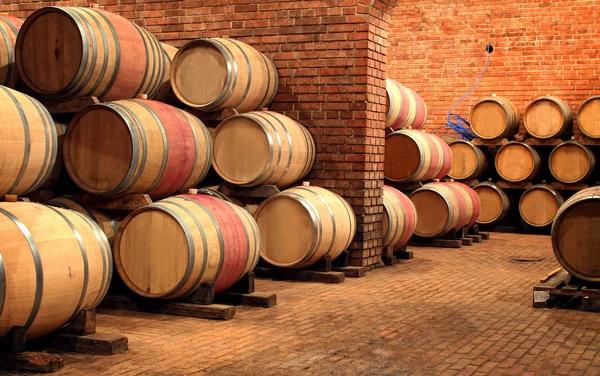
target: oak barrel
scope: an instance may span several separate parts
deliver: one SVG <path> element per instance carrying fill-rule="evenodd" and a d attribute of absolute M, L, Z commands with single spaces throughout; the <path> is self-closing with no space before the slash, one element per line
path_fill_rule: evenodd
<path fill-rule="evenodd" d="M 577 120 L 579 129 L 585 136 L 596 139 L 600 138 L 600 96 L 592 96 L 585 101 L 580 107 L 578 111 Z"/>
<path fill-rule="evenodd" d="M 194 116 L 161 102 L 135 99 L 111 102 L 90 106 L 78 113 L 69 124 L 65 138 L 63 155 L 65 166 L 70 176 L 79 187 L 88 192 L 105 196 L 118 196 L 130 193 L 146 193 L 155 198 L 161 198 L 197 185 L 206 175 L 210 166 L 212 150 L 212 145 L 208 131 L 201 121 Z"/>
<path fill-rule="evenodd" d="M 531 102 L 525 109 L 523 123 L 528 134 L 535 138 L 544 139 L 555 138 L 559 138 L 570 132 L 573 120 L 570 108 L 567 103 L 559 98 L 550 95 L 538 98 Z"/>
<path fill-rule="evenodd" d="M 6 87 L 0 85 L 0 103 L 2 110 L 2 116 L 0 122 L 0 172 L 0 198 L 7 194 L 22 195 L 29 193 L 37 189 L 49 178 L 56 161 L 58 146 L 56 130 L 54 123 L 49 113 L 36 99 Z"/>
<path fill-rule="evenodd" d="M 552 151 L 549 158 L 549 168 L 552 175 L 559 181 L 570 184 L 582 182 L 587 180 L 593 172 L 596 164 L 596 159 L 592 151 L 587 147 L 575 141 L 566 141 L 555 147 Z"/>
<path fill-rule="evenodd" d="M 480 177 L 485 173 L 488 164 L 484 152 L 478 147 L 468 141 L 458 140 L 451 143 L 449 146 L 452 153 L 452 167 L 448 173 L 448 176 L 453 179 L 462 180 L 476 179 Z"/>
<path fill-rule="evenodd" d="M 170 76 L 170 72 L 172 61 L 178 50 L 177 48 L 162 42 L 160 43 L 166 58 L 166 74 L 162 77 L 162 82 L 154 97 L 152 99 L 163 102 L 170 102 L 171 96 L 173 94 L 171 85 Z"/>
<path fill-rule="evenodd" d="M 112 258 L 109 245 L 105 236 L 95 223 L 88 218 L 73 211 L 50 207 L 38 204 L 18 202 L 14 203 L 4 202 L 0 204 L 0 238 L 3 246 L 0 255 L 0 317 L 0 339 L 14 326 L 25 327 L 27 340 L 38 338 L 57 330 L 74 318 L 81 310 L 97 306 L 106 294 L 111 280 L 112 272 Z"/>
<path fill-rule="evenodd" d="M 286 187 L 302 178 L 310 172 L 315 159 L 315 146 L 311 135 L 304 127 L 295 121 L 283 115 L 269 111 L 257 111 L 244 114 L 236 115 L 225 120 L 217 127 L 213 135 L 214 144 L 213 161 L 213 168 L 223 179 L 233 184 L 248 187 L 267 184 L 275 185 L 280 188 Z"/>
<path fill-rule="evenodd" d="M 383 203 L 384 209 L 383 214 L 382 243 L 383 248 L 390 246 L 394 249 L 398 249 L 406 244 L 414 232 L 417 221 L 417 217 L 416 210 L 410 199 L 402 192 L 390 186 L 383 185 Z"/>
<path fill-rule="evenodd" d="M 510 137 L 518 133 L 520 121 L 520 117 L 518 109 L 512 102 L 505 98 L 497 96 L 493 96 L 480 101 L 471 108 L 470 119 L 471 130 L 478 136 L 483 139 L 494 139 L 504 137 Z"/>
<path fill-rule="evenodd" d="M 410 198 L 416 209 L 418 219 L 414 234 L 421 237 L 434 238 L 444 235 L 453 229 L 457 230 L 465 226 L 471 221 L 473 214 L 473 206 L 469 207 L 467 199 L 456 186 L 451 185 L 444 183 L 429 183 L 410 194 Z"/>
<path fill-rule="evenodd" d="M 289 268 L 300 268 L 312 265 L 325 255 L 330 255 L 333 260 L 340 255 L 352 243 L 356 229 L 356 221 L 354 213 L 349 204 L 338 195 L 323 188 L 311 186 L 301 186 L 286 190 L 268 199 L 260 205 L 254 214 L 263 239 L 263 249 L 261 255 L 264 260 L 275 266 Z"/>
<path fill-rule="evenodd" d="M 558 211 L 552 226 L 552 243 L 555 255 L 560 264 L 573 276 L 592 282 L 600 282 L 600 252 L 598 252 L 598 244 L 600 244 L 600 204 L 600 187 L 591 187 L 578 192 L 566 201 Z"/>
<path fill-rule="evenodd" d="M 247 44 L 233 39 L 218 38 L 192 40 L 179 49 L 173 60 L 171 70 L 171 84 L 174 92 L 183 103 L 191 107 L 205 111 L 211 111 L 227 108 L 235 108 L 239 113 L 257 110 L 266 107 L 273 101 L 278 89 L 278 74 L 273 62 L 260 52 Z"/>
<path fill-rule="evenodd" d="M 447 174 L 451 167 L 452 163 L 452 155 L 450 149 L 444 140 L 435 135 L 425 133 L 421 131 L 408 129 L 396 131 L 386 136 L 385 143 L 385 154 L 384 175 L 389 180 L 399 182 L 410 182 L 425 181 L 437 178 L 441 178 Z"/>
<path fill-rule="evenodd" d="M 259 260 L 261 244 L 260 233 L 251 215 L 237 206 L 217 198 L 204 195 L 190 195 L 186 194 L 168 198 L 136 210 L 124 219 L 115 238 L 113 253 L 117 270 L 122 280 L 133 292 L 144 297 L 160 299 L 172 299 L 190 294 L 204 282 L 214 282 L 216 294 L 226 291 L 245 274 L 253 270 Z"/>
<path fill-rule="evenodd" d="M 87 216 L 97 224 L 106 236 L 109 242 L 112 243 L 114 237 L 119 228 L 117 221 L 106 214 L 100 211 L 90 208 L 75 198 L 70 196 L 66 196 L 62 197 L 57 197 L 43 203 L 46 205 L 72 210 Z"/>
<path fill-rule="evenodd" d="M 50 174 L 43 184 L 40 187 L 40 189 L 47 189 L 51 187 L 56 183 L 63 170 L 63 147 L 64 135 L 66 132 L 66 124 L 58 122 L 54 122 L 57 138 L 57 152 L 55 162 Z"/>
<path fill-rule="evenodd" d="M 522 195 L 519 202 L 519 212 L 522 219 L 529 225 L 535 227 L 544 227 L 551 224 L 564 201 L 561 195 L 554 189 L 548 185 L 544 184 L 538 184 L 526 190 Z"/>
<path fill-rule="evenodd" d="M 495 166 L 498 173 L 502 179 L 511 182 L 517 182 L 530 181 L 536 176 L 539 171 L 541 160 L 540 156 L 537 151 L 525 143 L 512 141 L 501 147 L 498 152 L 495 159 Z"/>
<path fill-rule="evenodd" d="M 506 217 L 510 208 L 510 200 L 508 196 L 501 188 L 490 182 L 483 182 L 473 188 L 473 190 L 477 193 L 480 203 L 480 213 L 477 220 L 477 223 L 482 224 L 491 224 L 499 222 Z"/>
<path fill-rule="evenodd" d="M 87 96 L 96 96 L 102 101 L 108 101 L 133 98 L 141 94 L 147 94 L 150 98 L 154 96 L 167 74 L 167 58 L 157 37 L 119 15 L 95 8 L 75 7 L 45 7 L 36 11 L 27 18 L 20 30 L 16 44 L 16 60 L 18 69 L 24 82 L 36 92 L 47 97 L 63 100 Z"/>
<path fill-rule="evenodd" d="M 2 41 L 0 44 L 0 85 L 15 88 L 19 80 L 19 74 L 15 62 L 15 44 L 19 30 L 24 21 L 19 18 L 4 15 L 0 17 L 0 37 Z"/>
<path fill-rule="evenodd" d="M 423 127 L 427 119 L 427 106 L 423 100 L 414 90 L 410 89 L 391 79 L 386 79 L 386 103 L 387 107 L 386 126 L 396 130 L 406 128 L 419 129 Z"/>

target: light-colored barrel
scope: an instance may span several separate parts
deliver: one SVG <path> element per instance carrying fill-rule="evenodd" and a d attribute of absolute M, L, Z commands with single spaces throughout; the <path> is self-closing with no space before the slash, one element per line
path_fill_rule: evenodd
<path fill-rule="evenodd" d="M 414 232 L 417 221 L 417 217 L 416 210 L 410 199 L 400 191 L 384 184 L 383 189 L 383 204 L 384 208 L 383 217 L 382 240 L 382 246 L 386 247 L 390 246 L 394 249 L 398 249 L 406 244 Z"/>
<path fill-rule="evenodd" d="M 579 108 L 577 118 L 579 130 L 586 136 L 595 139 L 600 138 L 600 96 L 592 96 L 585 101 Z"/>
<path fill-rule="evenodd" d="M 171 71 L 171 83 L 174 92 L 183 103 L 191 107 L 206 111 L 211 111 L 227 108 L 233 108 L 240 112 L 254 111 L 268 106 L 273 100 L 277 92 L 278 84 L 278 75 L 275 67 L 271 60 L 254 48 L 245 43 L 233 39 L 219 38 L 193 40 L 180 48 L 173 61 Z"/>
<path fill-rule="evenodd" d="M 467 227 L 472 227 L 477 221 L 481 212 L 481 203 L 477 194 L 473 189 L 465 184 L 458 182 L 453 181 L 449 181 L 444 184 L 455 187 L 459 190 L 461 195 L 465 198 L 467 209 L 468 220 Z"/>
<path fill-rule="evenodd" d="M 389 180 L 399 182 L 410 182 L 425 181 L 446 176 L 452 165 L 452 157 L 450 149 L 444 140 L 435 135 L 425 133 L 421 131 L 413 130 L 398 130 L 386 136 L 385 145 L 385 154 L 384 175 Z"/>
<path fill-rule="evenodd" d="M 0 122 L 0 198 L 7 194 L 22 195 L 29 193 L 37 189 L 49 178 L 56 161 L 58 146 L 56 130 L 54 123 L 48 112 L 36 99 L 6 87 L 0 85 L 0 102 L 2 109 L 2 116 Z"/>
<path fill-rule="evenodd" d="M 600 282 L 600 253 L 597 248 L 600 243 L 600 197 L 600 187 L 592 187 L 578 192 L 566 201 L 558 211 L 552 226 L 552 243 L 555 256 L 564 269 L 574 276 L 591 282 Z"/>
<path fill-rule="evenodd" d="M 416 209 L 418 219 L 414 234 L 422 237 L 431 238 L 438 237 L 444 235 L 453 229 L 457 230 L 468 224 L 470 218 L 468 213 L 464 196 L 457 194 L 457 191 L 452 187 L 443 183 L 430 183 L 413 192 L 410 197 Z"/>
<path fill-rule="evenodd" d="M 253 270 L 259 260 L 261 243 L 260 233 L 251 215 L 237 206 L 217 198 L 204 195 L 181 195 L 168 198 L 142 208 L 130 214 L 122 223 L 115 239 L 113 251 L 117 270 L 123 281 L 131 291 L 144 297 L 160 299 L 172 299 L 190 294 L 204 282 L 214 282 L 216 294 L 226 291 L 245 274 Z"/>
<path fill-rule="evenodd" d="M 91 193 L 106 196 L 118 196 L 130 193 L 146 193 L 155 198 L 161 198 L 187 189 L 198 184 L 207 174 L 211 161 L 212 145 L 208 131 L 201 121 L 195 117 L 172 106 L 156 101 L 135 99 L 111 102 L 90 106 L 78 113 L 69 124 L 64 143 L 64 162 L 69 175 L 80 188 Z"/>
<path fill-rule="evenodd" d="M 213 135 L 214 143 L 213 166 L 216 172 L 224 179 L 233 184 L 248 187 L 264 184 L 271 184 L 283 188 L 299 180 L 308 174 L 312 168 L 315 158 L 315 145 L 310 133 L 301 125 L 295 121 L 283 115 L 269 111 L 256 111 L 231 117 L 221 123 L 216 129 Z"/>
<path fill-rule="evenodd" d="M 538 184 L 526 190 L 522 195 L 519 202 L 519 212 L 522 219 L 529 225 L 535 227 L 544 227 L 551 224 L 564 201 L 561 195 L 554 189 L 548 185 L 544 184 Z"/>
<path fill-rule="evenodd" d="M 76 212 L 32 203 L 18 202 L 14 203 L 2 202 L 0 206 L 0 238 L 2 242 L 2 250 L 0 254 L 0 325 L 0 338 L 7 334 L 13 326 L 25 327 L 27 340 L 38 338 L 57 330 L 73 319 L 81 310 L 96 307 L 107 293 L 112 274 L 112 259 L 109 245 L 105 236 L 95 223 L 88 218 Z"/>
<path fill-rule="evenodd" d="M 553 177 L 564 183 L 577 183 L 585 181 L 590 177 L 594 170 L 596 159 L 592 151 L 587 147 L 575 141 L 565 141 L 552 150 L 549 159 L 549 168 Z"/>
<path fill-rule="evenodd" d="M 490 182 L 484 182 L 474 187 L 474 190 L 478 195 L 481 207 L 481 210 L 476 223 L 483 224 L 492 224 L 500 221 L 506 217 L 510 208 L 510 199 L 502 189 Z"/>
<path fill-rule="evenodd" d="M 494 139 L 504 137 L 510 137 L 518 133 L 520 121 L 520 117 L 518 109 L 512 102 L 505 98 L 497 96 L 493 96 L 482 100 L 472 107 L 470 115 L 470 120 L 471 130 L 478 136 L 483 139 Z"/>
<path fill-rule="evenodd" d="M 325 255 L 330 255 L 333 260 L 346 250 L 353 240 L 356 229 L 356 221 L 354 213 L 349 204 L 338 195 L 323 188 L 311 186 L 302 186 L 289 189 L 268 199 L 260 205 L 254 214 L 263 239 L 262 258 L 269 263 L 278 267 L 297 268 L 309 266 L 313 264 Z"/>
<path fill-rule="evenodd" d="M 541 158 L 537 151 L 527 144 L 519 142 L 510 142 L 500 148 L 496 156 L 495 161 L 496 170 L 502 179 L 511 182 L 520 182 L 532 180 L 538 174 L 541 163 Z"/>
<path fill-rule="evenodd" d="M 19 80 L 19 75 L 15 61 L 15 44 L 19 30 L 23 23 L 23 19 L 4 15 L 0 17 L 0 85 L 15 88 Z"/>
<path fill-rule="evenodd" d="M 427 106 L 423 100 L 414 90 L 410 89 L 391 79 L 386 79 L 386 101 L 387 107 L 386 126 L 395 130 L 407 128 L 417 129 L 421 129 L 427 120 Z"/>
<path fill-rule="evenodd" d="M 567 103 L 559 98 L 551 96 L 545 96 L 536 99 L 529 104 L 525 109 L 523 123 L 528 134 L 535 138 L 544 139 L 555 138 L 559 138 L 570 132 L 573 120 L 570 108 Z"/>
<path fill-rule="evenodd" d="M 487 160 L 483 151 L 478 147 L 468 141 L 458 140 L 451 143 L 449 147 L 452 153 L 452 167 L 448 173 L 448 176 L 453 179 L 462 180 L 476 179 L 482 176 L 485 172 L 487 168 Z"/>
<path fill-rule="evenodd" d="M 170 71 L 172 62 L 178 50 L 177 48 L 165 43 L 160 42 L 161 46 L 166 57 L 166 73 L 163 78 L 162 82 L 158 90 L 155 95 L 152 99 L 163 102 L 168 102 L 172 94 L 172 90 L 170 78 Z"/>
<path fill-rule="evenodd" d="M 106 214 L 97 210 L 92 209 L 79 201 L 76 198 L 68 196 L 58 197 L 45 202 L 44 204 L 55 207 L 72 210 L 87 216 L 97 224 L 106 236 L 109 242 L 112 243 L 113 239 L 117 232 L 119 227 L 117 221 Z"/>
<path fill-rule="evenodd" d="M 15 48 L 17 66 L 22 79 L 32 89 L 42 95 L 57 99 L 69 99 L 87 96 L 96 96 L 102 101 L 108 101 L 133 98 L 141 94 L 147 94 L 150 98 L 155 95 L 167 74 L 167 58 L 155 36 L 119 15 L 98 9 L 79 7 L 46 7 L 38 10 L 27 18 L 20 30 Z"/>

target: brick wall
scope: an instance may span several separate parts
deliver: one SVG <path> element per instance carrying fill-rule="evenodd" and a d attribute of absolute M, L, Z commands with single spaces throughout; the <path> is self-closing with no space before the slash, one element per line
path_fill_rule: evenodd
<path fill-rule="evenodd" d="M 404 0 L 394 10 L 389 31 L 388 76 L 414 89 L 422 95 L 428 105 L 431 116 L 427 126 L 431 128 L 440 127 L 445 121 L 447 112 L 475 81 L 485 62 L 485 44 L 492 43 L 495 49 L 490 58 L 485 76 L 472 94 L 454 113 L 468 115 L 470 106 L 493 93 L 507 98 L 514 102 L 522 113 L 529 102 L 539 96 L 550 94 L 563 98 L 575 111 L 587 97 L 598 93 L 600 64 L 600 25 L 597 21 L 600 14 L 600 1 L 542 0 L 475 1 L 471 0 Z"/>
<path fill-rule="evenodd" d="M 315 139 L 317 150 L 317 161 L 310 175 L 313 184 L 331 189 L 339 193 L 349 201 L 357 214 L 358 232 L 351 249 L 353 265 L 373 265 L 380 259 L 382 206 L 381 187 L 383 183 L 384 83 L 386 32 L 395 0 L 374 1 L 364 0 L 293 1 L 285 0 L 187 0 L 183 1 L 143 0 L 98 0 L 100 7 L 118 13 L 155 33 L 161 40 L 179 47 L 189 40 L 202 37 L 228 36 L 246 42 L 263 52 L 275 62 L 281 78 L 279 92 L 271 108 L 297 120 L 308 128 Z M 0 11 L 23 17 L 45 5 L 73 5 L 86 6 L 88 1 L 31 2 L 20 0 L 1 0 Z"/>

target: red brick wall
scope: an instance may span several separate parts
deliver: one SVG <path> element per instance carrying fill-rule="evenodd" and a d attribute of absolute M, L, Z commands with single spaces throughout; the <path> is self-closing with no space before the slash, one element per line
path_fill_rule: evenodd
<path fill-rule="evenodd" d="M 118 13 L 155 33 L 162 40 L 179 47 L 188 40 L 203 37 L 227 36 L 247 42 L 273 59 L 280 75 L 279 92 L 271 109 L 296 119 L 310 130 L 315 140 L 317 149 L 317 161 L 311 174 L 312 184 L 332 189 L 347 198 L 357 214 L 358 232 L 351 249 L 354 265 L 375 264 L 381 254 L 381 226 L 382 210 L 381 187 L 383 183 L 384 89 L 384 64 L 387 26 L 395 0 L 380 1 L 364 0 L 291 1 L 287 0 L 197 0 L 173 1 L 99 0 L 100 7 Z M 0 11 L 24 17 L 34 10 L 51 3 L 1 0 Z M 87 5 L 89 1 L 59 1 L 51 5 Z"/>
<path fill-rule="evenodd" d="M 550 94 L 563 98 L 574 111 L 587 97 L 598 93 L 600 65 L 600 25 L 597 21 L 600 11 L 600 1 L 542 0 L 475 1 L 471 0 L 403 0 L 394 10 L 389 33 L 388 76 L 419 92 L 429 106 L 430 115 L 428 128 L 440 127 L 446 120 L 446 113 L 477 79 L 485 60 L 485 44 L 492 43 L 495 49 L 491 55 L 487 70 L 481 82 L 468 99 L 454 113 L 468 115 L 470 106 L 493 93 L 507 98 L 514 102 L 522 113 L 529 102 L 539 96 Z"/>

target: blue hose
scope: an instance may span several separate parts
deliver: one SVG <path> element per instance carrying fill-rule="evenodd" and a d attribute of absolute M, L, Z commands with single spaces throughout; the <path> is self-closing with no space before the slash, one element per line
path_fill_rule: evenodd
<path fill-rule="evenodd" d="M 461 116 L 452 113 L 455 108 L 473 91 L 480 81 L 484 74 L 486 69 L 490 53 L 494 50 L 489 44 L 486 48 L 486 58 L 485 63 L 483 69 L 481 73 L 474 84 L 450 109 L 447 114 L 447 123 L 437 129 L 446 128 L 450 128 L 463 138 L 463 139 L 470 140 L 479 137 L 471 131 L 470 124 L 466 119 Z"/>

